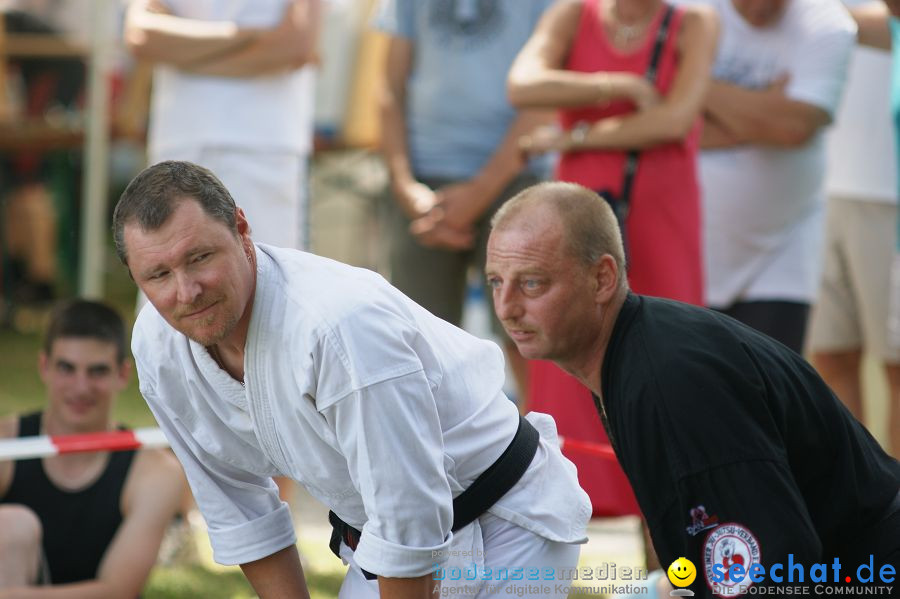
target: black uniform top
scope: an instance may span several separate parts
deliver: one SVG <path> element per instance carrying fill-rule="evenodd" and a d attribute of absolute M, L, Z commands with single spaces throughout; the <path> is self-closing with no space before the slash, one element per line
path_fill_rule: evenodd
<path fill-rule="evenodd" d="M 780 562 L 815 564 L 835 555 L 841 557 L 841 583 L 846 572 L 856 579 L 856 568 L 875 552 L 875 566 L 895 560 L 900 554 L 900 510 L 896 500 L 900 486 L 900 463 L 886 455 L 865 429 L 850 414 L 810 366 L 795 352 L 722 314 L 678 302 L 629 294 L 615 323 L 603 363 L 601 384 L 608 432 L 620 462 L 633 487 L 663 567 L 683 556 L 694 562 L 698 577 L 690 588 L 700 596 L 712 594 L 707 581 L 714 564 L 750 566 L 754 560 L 766 568 Z"/>
<path fill-rule="evenodd" d="M 47 477 L 41 459 L 23 460 L 16 462 L 12 481 L 6 495 L 0 498 L 0 503 L 17 503 L 27 506 L 37 514 L 43 527 L 43 549 L 50 573 L 51 583 L 58 584 L 94 579 L 100 562 L 121 522 L 120 499 L 122 490 L 135 453 L 133 450 L 110 453 L 109 463 L 95 483 L 76 491 L 69 491 L 58 488 Z M 40 412 L 20 417 L 19 437 L 40 435 Z"/>

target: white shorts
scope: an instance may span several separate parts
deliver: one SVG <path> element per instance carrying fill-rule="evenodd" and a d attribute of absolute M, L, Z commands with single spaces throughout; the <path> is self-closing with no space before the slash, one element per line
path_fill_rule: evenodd
<path fill-rule="evenodd" d="M 167 150 L 164 155 L 150 156 L 151 164 L 164 160 L 176 160 L 193 162 L 209 169 L 221 180 L 234 199 L 237 206 L 243 209 L 251 228 L 251 238 L 255 241 L 281 247 L 308 249 L 308 219 L 307 180 L 308 156 L 277 151 L 266 151 L 227 147 L 187 146 Z"/>
<path fill-rule="evenodd" d="M 896 243 L 897 205 L 881 202 L 839 198 L 831 198 L 828 207 L 826 238 L 824 249 L 824 270 L 817 299 L 813 308 L 809 329 L 809 349 L 814 352 L 838 352 L 864 349 L 888 363 L 900 363 L 900 348 L 888 343 L 889 283 L 892 262 Z"/>
<path fill-rule="evenodd" d="M 571 582 L 549 572 L 567 571 L 577 566 L 581 546 L 551 541 L 489 513 L 485 513 L 473 523 L 454 534 L 451 550 L 457 552 L 433 574 L 435 587 L 446 590 L 437 592 L 432 596 L 463 596 L 469 599 L 484 599 L 490 597 L 514 597 L 540 599 L 552 598 L 565 599 Z M 342 544 L 341 556 L 350 565 L 340 590 L 339 599 L 377 599 L 379 595 L 377 580 L 367 580 L 353 558 L 352 551 Z M 528 580 L 529 569 L 539 568 L 538 580 Z M 524 573 L 521 580 L 512 580 L 516 568 Z"/>

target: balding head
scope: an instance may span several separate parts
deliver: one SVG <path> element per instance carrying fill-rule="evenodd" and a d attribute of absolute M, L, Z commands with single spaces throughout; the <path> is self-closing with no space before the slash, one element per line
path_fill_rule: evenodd
<path fill-rule="evenodd" d="M 615 215 L 607 202 L 594 192 L 578 184 L 559 182 L 545 182 L 525 189 L 502 205 L 491 221 L 492 230 L 497 231 L 519 228 L 529 229 L 549 218 L 558 219 L 562 229 L 562 236 L 571 255 L 585 266 L 593 265 L 605 254 L 612 256 L 621 275 L 626 273 L 625 254 L 620 230 Z M 620 286 L 626 287 L 626 278 L 621 276 Z"/>
<path fill-rule="evenodd" d="M 485 273 L 491 287 L 495 312 L 522 356 L 531 359 L 551 360 L 590 386 L 600 368 L 600 361 L 618 310 L 627 293 L 627 284 L 624 272 L 624 252 L 615 216 L 605 201 L 594 193 L 577 185 L 562 183 L 545 183 L 527 189 L 502 206 L 492 222 L 493 228 L 487 245 Z"/>

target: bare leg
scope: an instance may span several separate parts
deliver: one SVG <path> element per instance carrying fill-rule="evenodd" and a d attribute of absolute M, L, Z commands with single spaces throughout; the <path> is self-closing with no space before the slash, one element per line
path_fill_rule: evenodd
<path fill-rule="evenodd" d="M 860 349 L 840 352 L 815 352 L 812 357 L 812 363 L 824 380 L 858 420 L 865 425 L 863 410 L 860 377 L 860 373 L 862 354 Z"/>
<path fill-rule="evenodd" d="M 40 565 L 40 553 L 42 529 L 39 519 L 29 508 L 20 505 L 11 504 L 0 506 L 0 589 L 32 585 L 37 582 Z"/>
<path fill-rule="evenodd" d="M 644 551 L 646 567 L 648 571 L 668 569 L 669 564 L 664 565 L 660 564 L 658 556 L 653 545 L 647 524 L 645 519 L 642 516 L 641 521 L 641 529 L 644 542 Z"/>
<path fill-rule="evenodd" d="M 47 190 L 41 184 L 29 184 L 18 189 L 12 193 L 8 200 L 7 212 L 8 224 L 6 232 L 10 253 L 26 260 L 27 275 L 32 282 L 52 283 L 56 277 L 57 225 L 52 200 Z"/>
<path fill-rule="evenodd" d="M 669 581 L 666 575 L 662 575 L 658 580 L 656 586 L 656 595 L 658 599 L 667 599 L 671 596 L 671 592 L 674 588 Z"/>
<path fill-rule="evenodd" d="M 900 364 L 887 364 L 886 371 L 888 380 L 889 400 L 888 408 L 889 438 L 890 446 L 887 451 L 895 458 L 900 459 Z"/>

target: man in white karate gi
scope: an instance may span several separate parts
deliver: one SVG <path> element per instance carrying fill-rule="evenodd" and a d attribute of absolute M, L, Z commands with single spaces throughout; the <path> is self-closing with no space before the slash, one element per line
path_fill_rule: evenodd
<path fill-rule="evenodd" d="M 373 273 L 298 251 L 253 244 L 248 222 L 218 178 L 193 163 L 169 161 L 147 168 L 130 183 L 116 206 L 114 225 L 117 252 L 150 302 L 137 318 L 132 343 L 142 392 L 185 469 L 199 506 L 207 521 L 215 560 L 224 564 L 239 564 L 260 597 L 308 597 L 288 508 L 279 498 L 271 477 L 283 474 L 296 480 L 332 510 L 332 547 L 350 566 L 339 597 L 425 598 L 447 585 L 474 597 L 510 592 L 528 597 L 564 596 L 566 585 L 556 585 L 556 571 L 575 567 L 590 511 L 589 499 L 578 486 L 574 467 L 559 453 L 553 419 L 533 413 L 523 420 L 502 392 L 504 376 L 501 350 L 433 316 Z"/>

